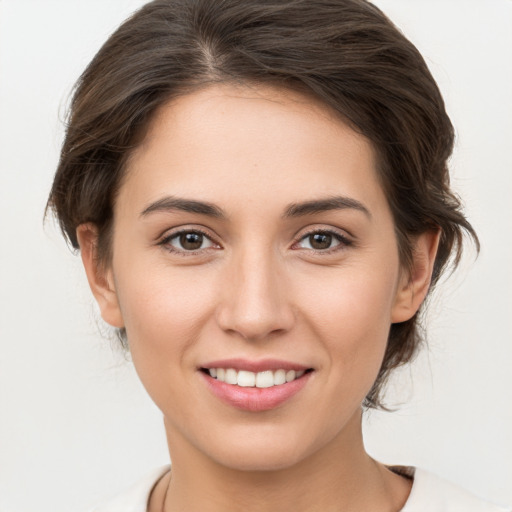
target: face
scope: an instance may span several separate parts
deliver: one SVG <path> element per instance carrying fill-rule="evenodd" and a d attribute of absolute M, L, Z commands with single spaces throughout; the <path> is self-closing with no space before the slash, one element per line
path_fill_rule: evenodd
<path fill-rule="evenodd" d="M 134 364 L 146 390 L 164 414 L 172 452 L 188 449 L 225 466 L 244 469 L 267 469 L 287 467 L 314 454 L 350 443 L 359 423 L 361 403 L 374 382 L 383 358 L 391 322 L 404 320 L 404 277 L 401 272 L 392 216 L 376 173 L 376 165 L 371 145 L 321 105 L 297 93 L 266 88 L 250 89 L 224 85 L 211 87 L 173 101 L 158 112 L 142 145 L 133 154 L 115 206 L 112 260 L 107 271 L 107 289 L 98 300 L 105 320 L 115 326 L 125 326 Z"/>

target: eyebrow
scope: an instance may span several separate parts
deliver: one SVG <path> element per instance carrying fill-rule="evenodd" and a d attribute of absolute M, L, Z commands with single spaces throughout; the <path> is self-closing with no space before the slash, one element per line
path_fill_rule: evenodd
<path fill-rule="evenodd" d="M 351 209 L 359 211 L 363 213 L 370 218 L 372 217 L 368 208 L 363 205 L 360 201 L 349 197 L 341 196 L 335 196 L 327 198 L 298 203 L 293 203 L 286 208 L 284 215 L 285 218 L 306 216 L 331 210 L 336 210 Z"/>
<path fill-rule="evenodd" d="M 140 216 L 143 217 L 155 212 L 168 212 L 176 210 L 190 213 L 194 213 L 208 216 L 216 218 L 226 218 L 224 211 L 220 208 L 212 203 L 188 199 L 173 197 L 165 197 L 152 203 L 141 212 Z"/>
<path fill-rule="evenodd" d="M 287 206 L 283 215 L 284 218 L 291 218 L 305 216 L 332 210 L 352 209 L 363 212 L 367 217 L 371 218 L 371 213 L 361 202 L 355 199 L 343 196 L 336 196 L 327 198 L 314 200 L 298 203 L 293 203 Z M 155 212 L 169 212 L 177 210 L 179 211 L 204 215 L 215 218 L 224 219 L 228 217 L 221 208 L 212 203 L 208 202 L 169 196 L 160 199 L 150 204 L 141 212 L 140 216 L 143 217 Z"/>

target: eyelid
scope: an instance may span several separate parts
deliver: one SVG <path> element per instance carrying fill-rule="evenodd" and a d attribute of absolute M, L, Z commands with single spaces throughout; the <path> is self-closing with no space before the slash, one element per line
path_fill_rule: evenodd
<path fill-rule="evenodd" d="M 317 254 L 328 254 L 332 252 L 341 251 L 349 247 L 354 245 L 354 241 L 350 234 L 347 237 L 346 231 L 344 232 L 332 227 L 326 227 L 317 226 L 309 228 L 305 231 L 301 231 L 296 237 L 292 245 L 292 249 L 300 242 L 307 237 L 317 233 L 324 234 L 328 234 L 334 236 L 339 243 L 335 246 L 327 249 L 316 249 L 298 248 L 294 250 L 302 250 Z"/>
<path fill-rule="evenodd" d="M 184 256 L 191 256 L 201 254 L 212 249 L 222 249 L 221 244 L 216 241 L 216 237 L 208 230 L 196 225 L 186 225 L 169 229 L 163 232 L 157 239 L 157 245 L 162 247 L 169 252 Z M 213 246 L 193 251 L 181 250 L 174 247 L 170 244 L 170 240 L 175 238 L 184 233 L 197 233 L 202 235 L 208 239 L 213 245 Z"/>

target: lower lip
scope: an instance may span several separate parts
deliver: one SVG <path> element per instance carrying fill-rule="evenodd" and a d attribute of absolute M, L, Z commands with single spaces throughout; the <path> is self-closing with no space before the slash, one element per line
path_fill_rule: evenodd
<path fill-rule="evenodd" d="M 284 384 L 265 388 L 247 387 L 243 387 L 226 383 L 215 379 L 203 372 L 200 372 L 209 388 L 219 399 L 235 408 L 246 411 L 253 412 L 260 412 L 270 410 L 278 407 L 286 402 L 304 388 L 313 372 L 308 372 L 299 378 Z"/>

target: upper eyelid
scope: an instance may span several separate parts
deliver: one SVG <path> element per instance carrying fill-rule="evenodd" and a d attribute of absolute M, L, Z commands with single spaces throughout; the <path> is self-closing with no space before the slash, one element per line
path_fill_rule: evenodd
<path fill-rule="evenodd" d="M 343 239 L 347 240 L 349 238 L 348 237 L 336 231 L 328 230 L 312 230 L 312 231 L 304 233 L 303 235 L 298 238 L 298 241 L 304 240 L 303 239 L 315 234 L 325 234 L 332 235 L 337 238 L 339 239 Z"/>
<path fill-rule="evenodd" d="M 301 238 L 310 234 L 319 233 L 324 233 L 337 234 L 341 236 L 344 234 L 339 231 L 342 231 L 334 228 L 313 228 L 311 229 L 306 231 L 302 233 Z"/>
<path fill-rule="evenodd" d="M 345 229 L 338 228 L 330 226 L 328 227 L 315 226 L 308 228 L 304 228 L 298 231 L 294 238 L 295 242 L 303 239 L 303 238 L 315 233 L 328 233 L 339 237 L 345 239 L 352 241 L 355 237 L 349 232 Z"/>
<path fill-rule="evenodd" d="M 210 239 L 214 244 L 219 242 L 215 240 L 220 238 L 211 230 L 201 226 L 192 226 L 182 226 L 173 228 L 169 228 L 163 231 L 156 239 L 160 242 L 171 239 L 179 235 L 184 233 L 188 233 L 192 232 L 199 233 Z"/>
<path fill-rule="evenodd" d="M 164 234 L 163 240 L 165 241 L 174 239 L 185 233 L 190 233 L 199 234 L 210 240 L 212 243 L 216 243 L 209 234 L 206 233 L 200 230 L 194 229 L 184 229 L 186 230 L 182 230 L 171 233 L 170 234 L 166 236 Z"/>

